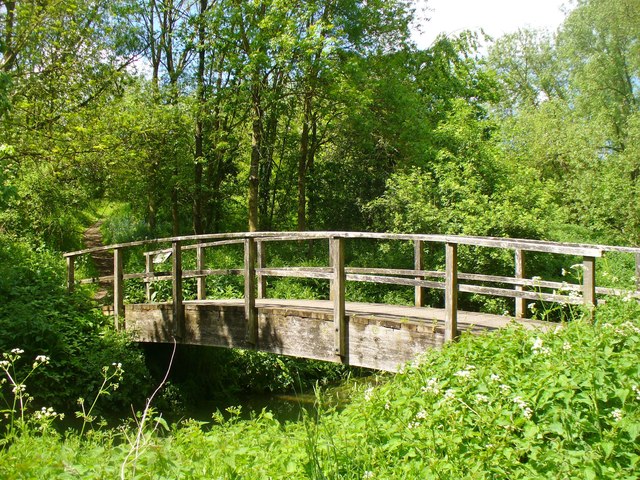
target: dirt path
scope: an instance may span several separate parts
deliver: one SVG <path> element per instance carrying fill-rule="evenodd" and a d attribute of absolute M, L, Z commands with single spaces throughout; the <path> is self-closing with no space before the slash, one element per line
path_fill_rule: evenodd
<path fill-rule="evenodd" d="M 111 253 L 107 251 L 94 252 L 90 255 L 97 271 L 97 275 L 101 277 L 113 275 L 113 257 Z M 102 237 L 100 228 L 104 221 L 99 220 L 84 231 L 83 242 L 86 248 L 93 248 L 103 246 Z M 97 301 L 104 301 L 110 293 L 110 284 L 105 282 L 99 282 L 99 287 L 94 297 Z"/>

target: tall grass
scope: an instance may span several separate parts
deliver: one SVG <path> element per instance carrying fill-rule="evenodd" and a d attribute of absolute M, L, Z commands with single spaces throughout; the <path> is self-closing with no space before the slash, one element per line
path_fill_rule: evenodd
<path fill-rule="evenodd" d="M 145 430 L 145 449 L 138 454 L 135 471 L 124 462 L 130 449 L 128 441 L 136 425 L 110 430 L 92 430 L 84 435 L 26 428 L 0 449 L 0 478 L 117 478 L 124 463 L 123 478 L 265 478 L 359 479 L 366 478 L 587 478 L 636 479 L 640 460 L 640 306 L 634 301 L 611 300 L 598 309 L 594 324 L 580 318 L 547 331 L 530 331 L 515 326 L 484 336 L 466 336 L 440 351 L 427 351 L 423 357 L 380 385 L 364 385 L 346 408 L 340 411 L 324 406 L 319 392 L 317 414 L 297 423 L 278 423 L 267 410 L 250 420 L 240 420 L 240 409 L 232 409 L 228 420 L 217 412 L 205 430 L 202 423 L 188 420 L 164 430 Z"/>

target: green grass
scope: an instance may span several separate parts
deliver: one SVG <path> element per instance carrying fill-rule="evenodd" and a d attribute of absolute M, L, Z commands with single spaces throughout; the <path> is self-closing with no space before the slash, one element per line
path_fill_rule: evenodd
<path fill-rule="evenodd" d="M 0 478 L 120 478 L 189 478 L 198 479 L 221 478 L 310 478 L 314 479 L 411 478 L 589 478 L 635 479 L 640 466 L 640 363 L 640 306 L 635 302 L 612 300 L 600 307 L 594 324 L 578 319 L 544 333 L 514 327 L 479 337 L 466 336 L 440 351 L 429 351 L 417 363 L 377 386 L 362 386 L 347 407 L 339 411 L 322 405 L 322 394 L 318 394 L 319 414 L 297 423 L 279 424 L 267 410 L 252 420 L 240 420 L 237 410 L 228 420 L 216 413 L 207 429 L 193 420 L 169 427 L 161 421 L 149 423 L 142 433 L 138 449 L 134 448 L 135 423 L 119 429 L 60 434 L 51 429 L 40 430 L 36 421 L 29 424 L 0 451 Z"/>

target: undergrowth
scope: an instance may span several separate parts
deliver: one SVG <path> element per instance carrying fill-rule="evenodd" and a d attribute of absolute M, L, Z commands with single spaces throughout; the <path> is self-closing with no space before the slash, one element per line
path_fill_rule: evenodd
<path fill-rule="evenodd" d="M 352 479 L 373 478 L 587 478 L 636 479 L 639 466 L 640 399 L 640 306 L 635 301 L 610 300 L 598 309 L 594 324 L 582 318 L 541 331 L 514 326 L 488 335 L 462 337 L 459 342 L 426 353 L 421 359 L 380 385 L 364 386 L 343 411 L 326 406 L 319 391 L 317 413 L 297 423 L 279 423 L 268 410 L 249 420 L 240 420 L 240 409 L 230 409 L 230 419 L 216 412 L 206 430 L 200 422 L 186 421 L 165 428 L 161 422 L 147 429 L 134 467 L 126 462 L 134 425 L 111 429 L 90 429 L 88 434 L 25 428 L 0 450 L 0 477 L 7 478 L 272 478 Z"/>

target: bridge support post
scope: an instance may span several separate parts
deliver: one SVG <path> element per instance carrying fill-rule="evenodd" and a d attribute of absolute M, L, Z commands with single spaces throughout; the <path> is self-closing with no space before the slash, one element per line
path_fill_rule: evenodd
<path fill-rule="evenodd" d="M 153 256 L 149 253 L 145 251 L 145 277 L 144 281 L 145 293 L 145 298 L 147 302 L 151 302 L 152 289 L 150 275 L 154 273 L 154 269 Z"/>
<path fill-rule="evenodd" d="M 182 339 L 185 333 L 185 323 L 184 314 L 183 295 L 182 272 L 182 254 L 181 243 L 175 240 L 172 244 L 172 290 L 174 330 L 176 339 Z"/>
<path fill-rule="evenodd" d="M 331 237 L 330 242 L 330 253 L 331 265 L 333 268 L 333 277 L 331 285 L 331 298 L 334 304 L 333 309 L 335 339 L 334 342 L 336 355 L 341 357 L 342 363 L 348 363 L 348 326 L 346 320 L 345 297 L 345 285 L 344 238 L 336 237 Z"/>
<path fill-rule="evenodd" d="M 265 267 L 265 261 L 266 257 L 265 252 L 265 242 L 260 241 L 256 241 L 257 259 L 257 266 L 258 270 Z M 266 292 L 266 277 L 262 275 L 259 271 L 257 274 L 257 298 L 261 299 L 265 298 Z"/>
<path fill-rule="evenodd" d="M 515 249 L 515 279 L 524 279 L 526 274 L 525 271 L 525 251 L 521 249 Z M 526 299 L 517 297 L 515 299 L 515 318 L 526 318 Z M 516 285 L 515 290 L 518 291 L 524 291 L 524 286 L 520 285 Z"/>
<path fill-rule="evenodd" d="M 594 317 L 594 310 L 597 303 L 596 294 L 595 264 L 596 260 L 595 257 L 583 256 L 583 303 L 590 311 L 592 321 Z"/>
<path fill-rule="evenodd" d="M 198 246 L 196 250 L 196 269 L 198 270 L 197 285 L 197 300 L 205 300 L 207 295 L 206 292 L 206 277 L 202 276 L 205 268 L 205 254 L 204 247 Z"/>
<path fill-rule="evenodd" d="M 419 240 L 414 240 L 414 270 L 424 270 L 424 256 L 423 241 Z M 425 299 L 424 297 L 425 291 L 424 287 L 417 285 L 415 288 L 415 295 L 414 293 L 416 307 L 423 307 L 425 304 Z M 416 276 L 415 279 L 417 280 L 421 280 L 424 278 L 421 276 Z"/>
<path fill-rule="evenodd" d="M 114 256 L 113 292 L 114 298 L 114 321 L 116 330 L 119 330 L 124 319 L 124 285 L 123 262 L 122 250 L 119 248 L 115 248 L 113 252 Z"/>
<path fill-rule="evenodd" d="M 73 256 L 66 257 L 67 279 L 67 289 L 69 293 L 73 292 L 75 288 L 75 257 Z"/>
<path fill-rule="evenodd" d="M 446 243 L 445 291 L 445 327 L 444 338 L 445 342 L 453 341 L 458 335 L 457 324 L 458 283 L 457 268 L 457 244 L 453 243 Z"/>
<path fill-rule="evenodd" d="M 256 304 L 255 285 L 256 244 L 254 238 L 245 238 L 244 243 L 244 298 L 245 318 L 247 322 L 247 332 L 246 339 L 248 343 L 254 347 L 258 346 L 258 320 Z"/>

